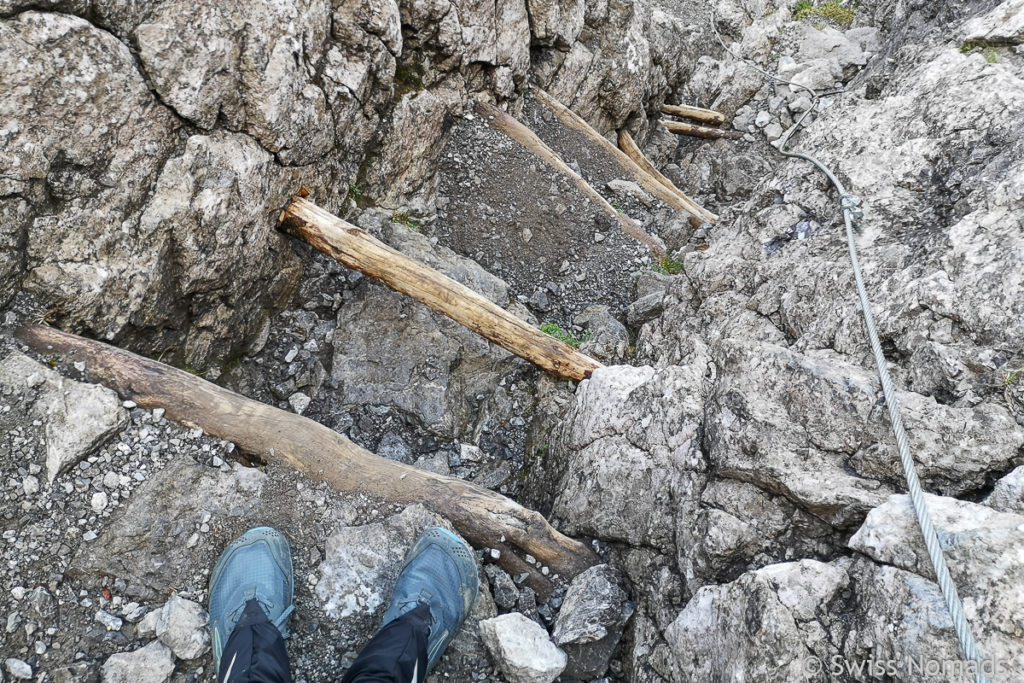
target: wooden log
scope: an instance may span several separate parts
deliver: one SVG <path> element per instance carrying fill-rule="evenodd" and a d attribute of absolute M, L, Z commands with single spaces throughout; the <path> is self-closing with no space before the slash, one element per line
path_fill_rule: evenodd
<path fill-rule="evenodd" d="M 411 297 L 547 371 L 562 377 L 583 380 L 602 364 L 523 321 L 467 287 L 439 272 L 408 257 L 376 239 L 363 230 L 342 220 L 304 198 L 296 197 L 281 215 L 281 228 L 306 240 L 313 246 L 345 265 L 379 281 L 394 290 Z"/>
<path fill-rule="evenodd" d="M 57 355 L 63 362 L 85 362 L 87 380 L 103 384 L 145 409 L 164 408 L 169 419 L 234 443 L 244 451 L 265 460 L 287 464 L 314 479 L 324 481 L 340 491 L 365 493 L 392 503 L 421 504 L 447 519 L 473 546 L 500 549 L 499 563 L 512 574 L 529 573 L 531 587 L 546 595 L 552 589 L 549 579 L 513 551 L 532 555 L 560 576 L 569 578 L 600 561 L 587 546 L 558 532 L 540 515 L 495 492 L 456 478 L 443 476 L 377 456 L 313 420 L 255 401 L 181 370 L 109 345 L 38 324 L 27 324 L 16 330 L 16 338 L 46 356 Z"/>
<path fill-rule="evenodd" d="M 674 191 L 678 192 L 672 181 L 659 172 L 638 147 L 628 131 L 624 129 L 619 132 L 618 139 L 619 145 L 622 151 L 639 166 L 666 187 Z M 692 217 L 691 222 L 700 225 L 700 219 L 697 217 Z"/>
<path fill-rule="evenodd" d="M 544 143 L 533 131 L 513 117 L 495 106 L 478 101 L 475 105 L 475 110 L 493 128 L 522 144 L 529 151 L 556 170 L 570 178 L 581 192 L 588 196 L 619 224 L 622 230 L 646 246 L 657 256 L 663 256 L 665 252 L 664 246 L 643 230 L 640 225 L 624 214 L 620 213 L 578 174 L 571 169 L 558 154 Z"/>
<path fill-rule="evenodd" d="M 742 133 L 739 131 L 715 128 L 674 121 L 664 120 L 662 123 L 669 131 L 676 134 L 707 139 L 738 139 L 742 137 Z"/>
<path fill-rule="evenodd" d="M 703 222 L 716 222 L 718 217 L 702 207 L 672 185 L 667 187 L 634 160 L 625 154 L 591 126 L 580 116 L 541 89 L 535 87 L 534 91 L 538 100 L 550 109 L 563 124 L 581 132 L 590 140 L 607 151 L 614 160 L 628 173 L 633 176 L 642 187 L 669 206 L 673 208 L 686 211 Z"/>
<path fill-rule="evenodd" d="M 696 120 L 714 125 L 719 125 L 725 122 L 725 115 L 717 111 L 686 105 L 672 105 L 664 104 L 661 109 L 662 113 Z"/>

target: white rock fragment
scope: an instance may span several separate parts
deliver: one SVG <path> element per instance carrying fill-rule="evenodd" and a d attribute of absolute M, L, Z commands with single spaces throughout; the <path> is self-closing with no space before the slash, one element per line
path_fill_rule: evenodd
<path fill-rule="evenodd" d="M 197 603 L 183 598 L 174 594 L 161 609 L 155 612 L 155 633 L 160 642 L 169 647 L 178 659 L 189 660 L 202 656 L 210 649 L 210 638 L 207 626 L 209 619 L 207 612 Z"/>
<path fill-rule="evenodd" d="M 51 482 L 97 448 L 116 432 L 127 424 L 128 414 L 120 407 L 117 395 L 107 388 L 66 379 L 53 370 L 18 352 L 13 352 L 0 362 L 0 386 L 10 387 L 21 393 L 33 388 L 40 394 L 33 409 L 40 415 L 45 416 L 46 454 L 47 480 Z"/>
<path fill-rule="evenodd" d="M 294 412 L 301 415 L 308 407 L 312 399 L 306 394 L 302 392 L 296 392 L 289 397 L 288 401 Z"/>
<path fill-rule="evenodd" d="M 553 643 L 545 629 L 520 613 L 514 612 L 481 621 L 479 625 L 481 637 L 498 667 L 509 683 L 551 683 L 561 674 L 567 663 L 567 655 Z"/>
<path fill-rule="evenodd" d="M 462 443 L 460 446 L 460 456 L 461 460 L 477 463 L 484 461 L 485 457 L 481 449 L 475 445 Z"/>
<path fill-rule="evenodd" d="M 9 658 L 5 660 L 5 667 L 14 679 L 19 680 L 26 680 L 32 678 L 32 670 L 28 663 L 20 659 L 14 658 Z"/>
<path fill-rule="evenodd" d="M 165 683 L 170 677 L 174 668 L 174 658 L 171 650 L 159 641 L 154 641 L 144 647 L 129 653 L 118 653 L 110 656 L 102 667 L 102 676 L 104 683 Z"/>
<path fill-rule="evenodd" d="M 37 477 L 29 475 L 23 478 L 22 487 L 25 495 L 33 495 L 39 492 L 39 481 Z"/>
<path fill-rule="evenodd" d="M 95 621 L 101 624 L 109 631 L 115 631 L 120 630 L 123 624 L 123 620 L 104 610 L 99 610 L 96 614 L 94 618 Z"/>
<path fill-rule="evenodd" d="M 108 495 L 104 492 L 100 491 L 93 494 L 91 501 L 91 507 L 96 513 L 100 513 L 104 511 L 108 504 Z"/>

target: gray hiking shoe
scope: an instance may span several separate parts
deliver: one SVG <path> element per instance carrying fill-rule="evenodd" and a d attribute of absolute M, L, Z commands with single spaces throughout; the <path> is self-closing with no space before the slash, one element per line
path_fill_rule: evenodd
<path fill-rule="evenodd" d="M 425 531 L 407 555 L 397 581 L 393 598 L 383 620 L 383 626 L 423 604 L 428 604 L 431 620 L 428 642 L 427 671 L 432 669 L 467 617 L 477 596 L 479 584 L 475 558 L 469 547 L 451 532 L 437 526 Z"/>
<path fill-rule="evenodd" d="M 221 555 L 211 575 L 209 587 L 209 610 L 215 671 L 219 671 L 221 655 L 231 633 L 241 617 L 248 601 L 254 598 L 281 635 L 287 637 L 286 623 L 294 609 L 293 600 L 294 585 L 292 559 L 288 542 L 284 535 L 269 527 L 258 527 L 248 531 L 229 545 Z"/>

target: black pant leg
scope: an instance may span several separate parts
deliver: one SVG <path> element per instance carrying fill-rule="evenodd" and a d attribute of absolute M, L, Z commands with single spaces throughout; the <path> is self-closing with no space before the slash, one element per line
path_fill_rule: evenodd
<path fill-rule="evenodd" d="M 422 683 L 426 676 L 427 650 L 430 622 L 429 606 L 421 605 L 383 627 L 364 648 L 343 678 L 341 683 Z"/>
<path fill-rule="evenodd" d="M 247 602 L 242 615 L 229 637 L 222 654 L 218 676 L 218 683 L 291 683 L 292 679 L 284 639 L 254 598 Z"/>

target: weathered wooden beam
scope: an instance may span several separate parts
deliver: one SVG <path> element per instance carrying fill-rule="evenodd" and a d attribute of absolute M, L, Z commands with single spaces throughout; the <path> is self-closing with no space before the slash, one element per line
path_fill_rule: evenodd
<path fill-rule="evenodd" d="M 411 297 L 543 369 L 554 374 L 579 380 L 587 377 L 602 364 L 570 346 L 544 333 L 465 286 L 441 273 L 408 257 L 376 239 L 363 230 L 335 216 L 304 198 L 296 197 L 281 215 L 281 229 L 303 238 L 313 246 L 345 265 L 379 281 L 394 290 Z"/>
<path fill-rule="evenodd" d="M 447 519 L 474 546 L 500 549 L 499 563 L 513 574 L 529 573 L 531 585 L 542 594 L 551 592 L 550 580 L 515 553 L 530 554 L 563 577 L 571 577 L 600 561 L 586 545 L 559 533 L 540 515 L 493 491 L 459 479 L 436 474 L 375 455 L 311 419 L 252 400 L 189 373 L 110 345 L 41 325 L 29 324 L 18 329 L 15 337 L 40 353 L 69 362 L 84 362 L 87 380 L 105 385 L 145 409 L 164 408 L 169 419 L 229 441 L 264 460 L 284 463 L 341 491 L 360 492 L 397 504 L 421 504 Z"/>
<path fill-rule="evenodd" d="M 636 144 L 629 132 L 624 129 L 619 132 L 618 137 L 619 146 L 624 153 L 639 166 L 656 179 L 667 188 L 675 192 L 679 192 L 671 180 L 666 177 L 655 168 L 653 164 L 649 161 Z M 716 220 L 718 217 L 711 214 Z M 701 220 L 697 218 L 698 223 Z"/>
<path fill-rule="evenodd" d="M 666 104 L 662 106 L 661 111 L 666 114 L 688 118 L 715 125 L 719 125 L 725 122 L 725 115 L 717 111 L 686 105 L 672 105 Z"/>
<path fill-rule="evenodd" d="M 742 137 L 742 132 L 733 130 L 714 128 L 675 121 L 663 120 L 662 122 L 668 131 L 676 134 L 707 139 L 738 139 Z"/>
<path fill-rule="evenodd" d="M 569 167 L 560 156 L 544 143 L 533 131 L 513 117 L 495 106 L 477 101 L 475 109 L 491 127 L 517 141 L 538 158 L 572 180 L 579 190 L 600 206 L 628 234 L 649 248 L 655 255 L 662 256 L 665 252 L 664 245 L 644 231 L 640 225 L 624 214 L 619 212 L 583 178 Z"/>
<path fill-rule="evenodd" d="M 716 222 L 718 217 L 695 202 L 673 186 L 667 187 L 609 141 L 572 110 L 539 88 L 535 88 L 534 92 L 538 100 L 550 109 L 563 124 L 581 132 L 590 140 L 607 151 L 611 157 L 645 189 L 670 207 L 686 211 L 703 222 Z"/>

